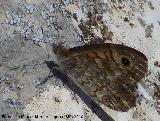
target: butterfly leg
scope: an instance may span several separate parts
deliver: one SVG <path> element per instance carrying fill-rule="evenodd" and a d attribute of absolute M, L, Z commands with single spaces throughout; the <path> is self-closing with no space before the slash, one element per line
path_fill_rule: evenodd
<path fill-rule="evenodd" d="M 54 73 L 54 71 L 58 71 L 56 70 L 60 71 L 59 68 L 58 64 L 57 64 L 53 61 L 47 61 L 45 62 L 50 70 L 51 70 L 50 73 Z M 73 82 L 70 80 L 69 79 L 70 83 L 70 87 L 71 87 L 73 91 L 74 92 L 75 92 L 75 88 L 73 83 L 75 82 Z M 48 78 L 47 78 L 40 84 L 39 85 L 43 84 L 50 78 L 54 76 L 55 75 L 50 75 L 52 76 L 48 76 Z M 75 93 L 74 93 L 74 97 L 77 102 L 78 103 L 79 103 L 77 98 L 76 97 Z"/>
<path fill-rule="evenodd" d="M 52 72 L 51 71 L 58 68 L 59 67 L 58 64 L 57 64 L 53 61 L 45 61 L 45 62 L 50 70 L 49 74 L 48 75 L 40 84 L 36 85 L 36 87 L 37 87 L 47 82 L 48 80 L 49 79 L 55 75 L 51 74 Z"/>
<path fill-rule="evenodd" d="M 74 98 L 78 104 L 79 104 L 78 100 L 76 96 L 75 90 L 75 86 L 71 83 L 74 83 L 70 81 L 73 92 Z"/>
<path fill-rule="evenodd" d="M 41 83 L 35 86 L 37 87 L 47 82 L 48 80 L 49 79 L 55 75 L 52 74 L 51 76 L 51 71 L 50 71 L 47 77 L 43 80 L 41 81 L 43 82 L 39 82 Z"/>
<path fill-rule="evenodd" d="M 78 99 L 77 99 L 75 91 L 76 89 L 73 83 L 74 83 L 73 80 L 69 80 L 70 87 L 73 92 L 72 94 L 74 95 L 74 98 L 79 105 Z M 70 75 L 71 77 L 71 74 Z"/>

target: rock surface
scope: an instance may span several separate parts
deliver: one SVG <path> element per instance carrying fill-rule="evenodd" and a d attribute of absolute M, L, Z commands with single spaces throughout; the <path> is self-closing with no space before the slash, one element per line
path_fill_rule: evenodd
<path fill-rule="evenodd" d="M 53 121 L 54 118 L 57 121 L 91 121 L 101 121 L 83 102 L 76 94 L 76 98 L 67 86 L 66 88 L 61 81 L 54 77 L 50 78 L 46 83 L 37 87 L 36 86 L 48 76 L 49 70 L 44 62 L 46 60 L 56 60 L 55 56 L 52 52 L 50 44 L 65 41 L 65 45 L 71 47 L 81 45 L 95 41 L 100 38 L 105 42 L 116 43 L 123 44 L 141 51 L 147 56 L 149 63 L 149 74 L 139 85 L 139 94 L 141 95 L 140 104 L 137 108 L 130 110 L 125 113 L 118 112 L 108 109 L 102 105 L 103 109 L 117 121 L 160 121 L 160 39 L 160 1 L 158 0 L 109 0 L 67 0 L 63 1 L 59 0 L 1 0 L 0 3 L 0 79 L 0 120 L 25 121 L 29 120 L 34 121 Z M 71 115 L 72 117 L 67 119 L 65 115 Z M 25 117 L 22 120 L 21 117 Z"/>

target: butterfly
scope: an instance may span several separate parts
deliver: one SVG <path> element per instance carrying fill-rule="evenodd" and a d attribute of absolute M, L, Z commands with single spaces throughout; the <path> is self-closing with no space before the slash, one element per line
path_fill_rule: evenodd
<path fill-rule="evenodd" d="M 118 111 L 125 112 L 132 108 L 136 106 L 136 104 L 138 97 L 138 84 L 146 75 L 148 71 L 148 61 L 145 55 L 139 51 L 130 47 L 125 46 L 116 44 L 108 43 L 103 43 L 97 44 L 86 45 L 70 48 L 65 47 L 61 44 L 57 45 L 58 44 L 53 44 L 53 50 L 57 57 L 59 67 L 62 72 L 67 74 L 81 89 L 95 101 L 103 104 L 109 108 L 113 110 Z"/>

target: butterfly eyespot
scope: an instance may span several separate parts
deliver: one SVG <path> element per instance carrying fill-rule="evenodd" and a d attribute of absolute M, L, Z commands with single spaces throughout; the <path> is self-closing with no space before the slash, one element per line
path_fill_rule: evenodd
<path fill-rule="evenodd" d="M 130 60 L 128 58 L 124 57 L 122 57 L 121 60 L 122 64 L 127 67 L 130 66 Z"/>

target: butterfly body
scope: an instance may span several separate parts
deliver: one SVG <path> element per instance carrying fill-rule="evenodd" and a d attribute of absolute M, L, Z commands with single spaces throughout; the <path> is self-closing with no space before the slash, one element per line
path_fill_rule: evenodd
<path fill-rule="evenodd" d="M 58 46 L 57 57 L 60 68 L 63 72 L 68 74 L 81 88 L 92 98 L 96 101 L 101 103 L 107 106 L 108 108 L 119 111 L 127 111 L 131 108 L 135 107 L 138 96 L 137 85 L 139 81 L 143 78 L 147 72 L 147 60 L 145 56 L 140 52 L 132 48 L 126 46 L 113 44 L 109 43 L 104 44 L 100 44 L 90 45 L 81 46 L 69 49 L 62 46 Z"/>

